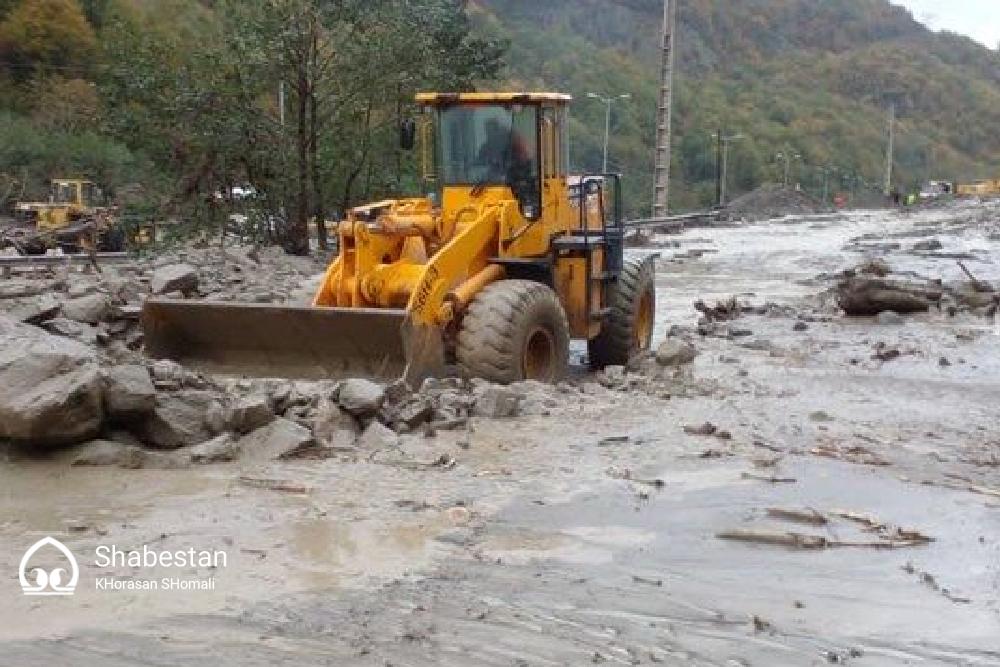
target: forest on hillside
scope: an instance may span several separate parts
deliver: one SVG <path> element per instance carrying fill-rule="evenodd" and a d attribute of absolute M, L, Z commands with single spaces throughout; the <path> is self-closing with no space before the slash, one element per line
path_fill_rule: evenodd
<path fill-rule="evenodd" d="M 829 187 L 858 195 L 883 189 L 889 102 L 898 105 L 896 172 L 899 187 L 915 190 L 923 180 L 995 177 L 1000 168 L 1000 137 L 992 130 L 1000 119 L 1000 54 L 958 34 L 930 32 L 905 9 L 880 0 L 679 0 L 674 131 L 673 208 L 682 209 L 709 206 L 715 197 L 715 134 L 721 127 L 726 134 L 743 136 L 732 145 L 732 189 L 739 192 L 784 179 L 784 162 L 777 155 L 792 155 L 792 180 L 819 195 L 827 178 Z M 553 0 L 544 4 L 527 0 L 473 0 L 469 6 L 484 32 L 511 40 L 508 59 L 513 87 L 554 87 L 576 96 L 574 160 L 587 169 L 600 167 L 604 106 L 585 97 L 591 91 L 607 96 L 630 94 L 632 99 L 614 105 L 611 163 L 625 173 L 631 200 L 650 202 L 652 189 L 652 164 L 663 4 L 661 0 Z"/>
<path fill-rule="evenodd" d="M 631 95 L 613 107 L 610 164 L 625 175 L 628 213 L 642 216 L 650 208 L 662 1 L 658 0 L 418 0 L 0 0 L 0 206 L 18 196 L 40 196 L 49 177 L 91 178 L 132 205 L 208 225 L 226 218 L 211 194 L 252 183 L 263 211 L 280 212 L 287 222 L 286 247 L 300 253 L 308 219 L 333 219 L 344 208 L 373 198 L 420 190 L 412 157 L 399 150 L 397 128 L 417 90 L 551 89 L 574 94 L 571 159 L 576 170 L 598 170 L 601 164 L 605 108 L 586 94 Z M 961 179 L 994 176 L 1000 164 L 1000 137 L 992 130 L 1000 119 L 1000 54 L 957 35 L 930 32 L 903 9 L 881 0 L 680 0 L 672 209 L 695 209 L 715 204 L 716 131 L 742 137 L 732 145 L 731 189 L 738 193 L 785 177 L 780 154 L 791 156 L 790 179 L 811 191 L 878 192 L 882 186 L 889 101 L 898 104 L 897 172 L 899 185 L 910 188 L 927 179 Z"/>

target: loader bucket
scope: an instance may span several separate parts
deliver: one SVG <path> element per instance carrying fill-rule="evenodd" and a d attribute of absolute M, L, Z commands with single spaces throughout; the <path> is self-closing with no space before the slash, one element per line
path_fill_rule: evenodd
<path fill-rule="evenodd" d="M 353 377 L 387 380 L 404 377 L 413 382 L 438 372 L 432 368 L 439 356 L 432 348 L 442 347 L 440 333 L 409 336 L 410 327 L 404 310 L 284 306 L 152 299 L 144 304 L 142 319 L 146 354 L 152 358 L 168 359 L 208 373 L 236 376 L 318 379 Z"/>

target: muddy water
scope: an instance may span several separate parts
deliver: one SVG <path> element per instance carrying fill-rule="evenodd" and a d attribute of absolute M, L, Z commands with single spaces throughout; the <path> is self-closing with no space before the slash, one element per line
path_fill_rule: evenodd
<path fill-rule="evenodd" d="M 750 339 L 697 341 L 702 354 L 672 400 L 599 390 L 561 396 L 551 416 L 477 425 L 473 433 L 407 441 L 399 454 L 373 463 L 314 462 L 249 469 L 223 466 L 191 471 L 99 471 L 72 469 L 57 461 L 0 465 L 0 572 L 0 597 L 0 664 L 143 665 L 154 655 L 158 664 L 508 665 L 619 664 L 772 665 L 1000 665 L 1000 497 L 971 492 L 969 486 L 999 490 L 1000 336 L 983 320 L 931 314 L 894 328 L 832 318 L 795 333 L 788 317 L 743 318 Z M 958 279 L 956 264 L 906 253 L 913 240 L 934 235 L 951 251 L 997 250 L 985 232 L 957 225 L 969 212 L 943 211 L 903 216 L 869 213 L 715 230 L 691 230 L 660 261 L 660 328 L 695 321 L 691 302 L 740 295 L 798 306 L 821 289 L 812 278 L 856 264 L 861 254 L 842 250 L 850 241 L 902 243 L 891 263 L 927 275 Z M 217 589 L 193 595 L 93 591 L 97 568 L 82 562 L 81 589 L 70 599 L 33 601 L 20 595 L 15 569 L 27 544 L 53 532 L 77 554 L 93 554 L 97 544 L 226 550 L 231 559 L 226 568 L 185 574 L 216 579 Z M 889 550 L 858 547 L 804 551 L 718 540 L 717 531 L 746 528 L 807 533 L 852 543 L 878 539 L 845 519 L 818 528 L 768 519 L 768 507 L 849 510 L 931 536 L 935 542 L 918 548 Z M 306 494 L 283 494 L 239 485 L 240 474 L 283 479 L 309 487 Z M 877 466 L 817 456 L 819 446 L 838 451 L 861 447 L 877 458 Z M 732 433 L 732 441 L 686 435 L 681 427 L 709 420 Z M 452 470 L 413 469 L 397 462 L 431 461 L 444 452 L 460 461 Z M 871 359 L 880 341 L 906 352 L 892 364 Z M 968 262 L 983 280 L 1000 277 L 993 262 Z M 670 260 L 690 248 L 710 250 L 699 259 Z M 152 574 L 124 569 L 115 576 L 141 578 Z M 622 478 L 663 480 L 660 488 Z M 795 480 L 772 484 L 745 475 Z"/>

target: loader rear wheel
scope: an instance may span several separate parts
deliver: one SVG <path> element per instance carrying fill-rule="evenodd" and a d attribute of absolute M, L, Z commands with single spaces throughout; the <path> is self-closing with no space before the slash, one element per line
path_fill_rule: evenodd
<path fill-rule="evenodd" d="M 456 356 L 460 370 L 466 377 L 476 377 L 499 383 L 510 383 L 525 380 L 556 382 L 564 376 L 568 362 L 569 330 L 566 316 L 556 293 L 544 284 L 522 280 L 503 280 L 485 287 L 473 300 L 464 317 L 457 341 Z"/>
<path fill-rule="evenodd" d="M 591 367 L 599 369 L 611 365 L 625 365 L 635 355 L 650 348 L 655 318 L 655 278 L 652 258 L 642 259 L 626 258 L 619 279 L 609 287 L 608 304 L 612 311 L 605 321 L 600 334 L 588 342 L 588 353 Z"/>

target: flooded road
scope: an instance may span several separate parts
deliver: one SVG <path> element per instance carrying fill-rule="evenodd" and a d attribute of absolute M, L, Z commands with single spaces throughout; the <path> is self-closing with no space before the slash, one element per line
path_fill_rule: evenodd
<path fill-rule="evenodd" d="M 736 228 L 699 229 L 668 239 L 681 247 L 659 249 L 659 339 L 672 326 L 693 326 L 699 317 L 691 302 L 739 298 L 788 308 L 736 319 L 741 335 L 698 338 L 699 359 L 664 391 L 607 389 L 593 382 L 552 390 L 546 415 L 474 423 L 474 431 L 405 438 L 400 452 L 364 460 L 218 466 L 176 471 L 87 470 L 53 460 L 0 464 L 0 569 L 0 664 L 145 665 L 581 665 L 585 664 L 802 665 L 999 665 L 1000 657 L 1000 339 L 995 324 L 970 314 L 912 316 L 900 327 L 842 318 L 824 309 L 820 276 L 849 268 L 877 247 L 897 269 L 950 280 L 962 278 L 954 260 L 910 252 L 913 242 L 933 235 L 984 280 L 998 281 L 996 228 L 967 224 L 980 213 L 957 208 L 912 214 L 865 212 Z M 64 541 L 81 563 L 80 586 L 73 597 L 53 599 L 23 597 L 16 574 L 24 549 L 48 534 Z M 229 562 L 218 569 L 100 568 L 93 562 L 97 546 L 226 551 Z M 178 576 L 216 581 L 208 591 L 105 591 L 94 586 L 100 576 L 139 580 Z M 841 546 L 810 549 L 718 539 L 717 534 L 736 530 L 807 535 Z M 238 483 L 244 475 L 288 480 L 304 493 L 282 493 Z M 925 544 L 887 549 L 882 534 L 896 530 L 933 539 Z M 813 525 L 775 517 L 773 509 L 815 513 L 825 520 Z M 904 352 L 890 363 L 872 357 L 880 342 Z M 731 437 L 695 434 L 705 421 Z M 447 468 L 425 466 L 444 454 L 458 462 Z"/>

